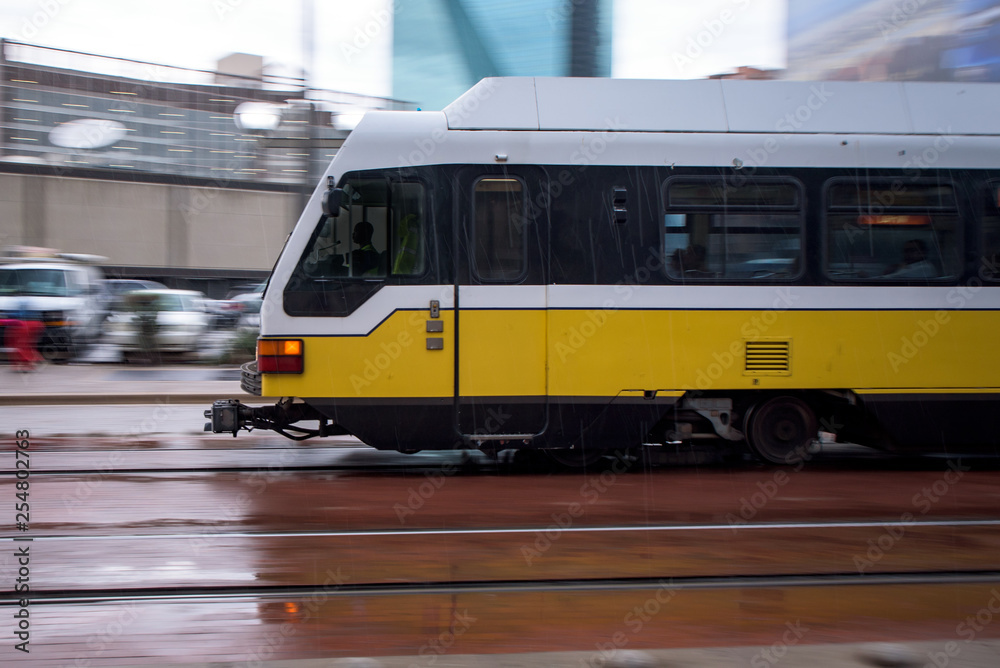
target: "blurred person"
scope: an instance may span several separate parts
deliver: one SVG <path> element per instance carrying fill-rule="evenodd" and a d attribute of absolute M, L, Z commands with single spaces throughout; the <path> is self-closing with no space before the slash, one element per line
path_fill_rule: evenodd
<path fill-rule="evenodd" d="M 44 327 L 42 322 L 32 317 L 31 311 L 22 306 L 13 318 L 2 321 L 5 326 L 5 344 L 9 351 L 9 359 L 15 370 L 25 372 L 34 370 L 42 358 L 37 349 L 37 344 Z"/>
<path fill-rule="evenodd" d="M 902 251 L 904 261 L 884 277 L 893 278 L 934 278 L 938 276 L 937 270 L 933 263 L 927 258 L 927 244 L 921 239 L 912 239 L 905 242 Z"/>
<path fill-rule="evenodd" d="M 677 277 L 699 277 L 708 276 L 709 274 L 706 270 L 706 251 L 705 247 L 699 244 L 693 244 L 683 249 L 679 248 L 671 255 L 671 273 Z"/>
<path fill-rule="evenodd" d="M 371 223 L 362 220 L 354 228 L 352 239 L 358 248 L 351 252 L 352 276 L 358 276 L 373 273 L 377 270 L 379 265 L 380 255 L 373 245 L 372 240 L 374 229 Z"/>

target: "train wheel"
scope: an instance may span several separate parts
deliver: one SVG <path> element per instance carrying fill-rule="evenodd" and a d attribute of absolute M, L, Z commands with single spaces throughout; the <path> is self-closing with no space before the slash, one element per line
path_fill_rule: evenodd
<path fill-rule="evenodd" d="M 543 451 L 550 460 L 561 466 L 569 468 L 587 468 L 597 463 L 607 454 L 606 451 L 598 449 L 584 449 L 579 447 L 575 447 L 571 449 L 548 449 Z"/>
<path fill-rule="evenodd" d="M 804 458 L 818 433 L 818 424 L 814 411 L 807 403 L 795 397 L 787 396 L 778 396 L 767 400 L 753 408 L 748 416 L 746 428 L 746 436 L 750 446 L 756 454 L 766 461 L 777 464 L 796 464 Z"/>

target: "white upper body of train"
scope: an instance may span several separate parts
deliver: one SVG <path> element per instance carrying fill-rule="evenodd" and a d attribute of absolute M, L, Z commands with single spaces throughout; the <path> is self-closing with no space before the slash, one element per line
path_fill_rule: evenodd
<path fill-rule="evenodd" d="M 325 172 L 278 262 L 263 308 L 262 331 L 263 336 L 331 332 L 329 318 L 291 318 L 282 311 L 281 278 L 291 275 L 321 214 L 321 202 L 331 178 L 335 184 L 344 173 L 372 169 L 401 169 L 449 164 L 701 167 L 736 169 L 750 177 L 758 168 L 807 168 L 894 169 L 914 178 L 931 169 L 1000 169 L 1000 84 L 937 82 L 814 82 L 729 80 L 635 80 L 572 78 L 486 78 L 442 111 L 372 111 L 363 116 Z M 444 309 L 452 307 L 450 293 L 435 294 Z"/>

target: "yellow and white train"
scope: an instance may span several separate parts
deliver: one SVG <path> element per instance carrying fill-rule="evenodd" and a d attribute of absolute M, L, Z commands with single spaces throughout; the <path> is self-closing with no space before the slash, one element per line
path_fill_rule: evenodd
<path fill-rule="evenodd" d="M 845 440 L 903 452 L 995 452 L 1000 444 L 1000 336 L 1000 84 L 498 78 L 484 80 L 441 112 L 370 112 L 336 155 L 280 255 L 265 293 L 256 361 L 243 369 L 245 391 L 281 399 L 276 405 L 253 408 L 231 399 L 206 412 L 216 433 L 266 427 L 297 438 L 348 433 L 381 450 L 537 448 L 576 462 L 634 444 L 710 438 L 747 443 L 759 456 L 777 463 L 800 458 L 822 429 Z"/>

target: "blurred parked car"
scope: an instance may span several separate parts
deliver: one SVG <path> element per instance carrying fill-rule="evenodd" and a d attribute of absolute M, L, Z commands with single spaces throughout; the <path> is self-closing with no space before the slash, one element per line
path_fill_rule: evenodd
<path fill-rule="evenodd" d="M 185 290 L 158 289 L 133 291 L 125 294 L 122 309 L 108 316 L 105 340 L 126 352 L 193 352 L 198 350 L 203 336 L 210 330 L 212 317 L 206 307 L 203 293 Z"/>
<path fill-rule="evenodd" d="M 101 284 L 103 275 L 96 263 L 104 259 L 97 256 L 62 253 L 51 249 L 28 247 L 11 247 L 0 252 L 0 318 L 17 317 L 42 321 L 45 326 L 38 344 L 39 350 L 46 359 L 62 362 L 72 359 L 83 345 L 97 339 L 107 312 Z"/>
<path fill-rule="evenodd" d="M 237 316 L 233 324 L 238 329 L 259 329 L 260 321 L 260 313 L 264 290 L 266 286 L 266 282 L 250 285 L 248 291 L 229 295 L 228 300 Z"/>
<path fill-rule="evenodd" d="M 238 314 L 239 314 L 236 324 L 237 329 L 244 329 L 248 328 L 259 329 L 260 323 L 260 314 L 262 303 L 263 293 L 247 293 L 235 296 L 230 301 L 237 305 Z"/>
<path fill-rule="evenodd" d="M 262 294 L 267 284 L 267 280 L 263 282 L 250 284 L 239 285 L 232 288 L 227 295 L 227 299 L 232 299 L 240 295 L 249 294 Z"/>
<path fill-rule="evenodd" d="M 103 286 L 108 297 L 108 306 L 109 310 L 120 310 L 123 304 L 122 300 L 124 295 L 129 292 L 139 290 L 164 290 L 168 287 L 156 281 L 140 279 L 107 279 L 103 281 Z"/>
<path fill-rule="evenodd" d="M 206 308 L 212 317 L 211 329 L 228 329 L 234 327 L 237 323 L 241 314 L 242 305 L 229 299 L 218 300 L 216 299 L 205 299 Z"/>

